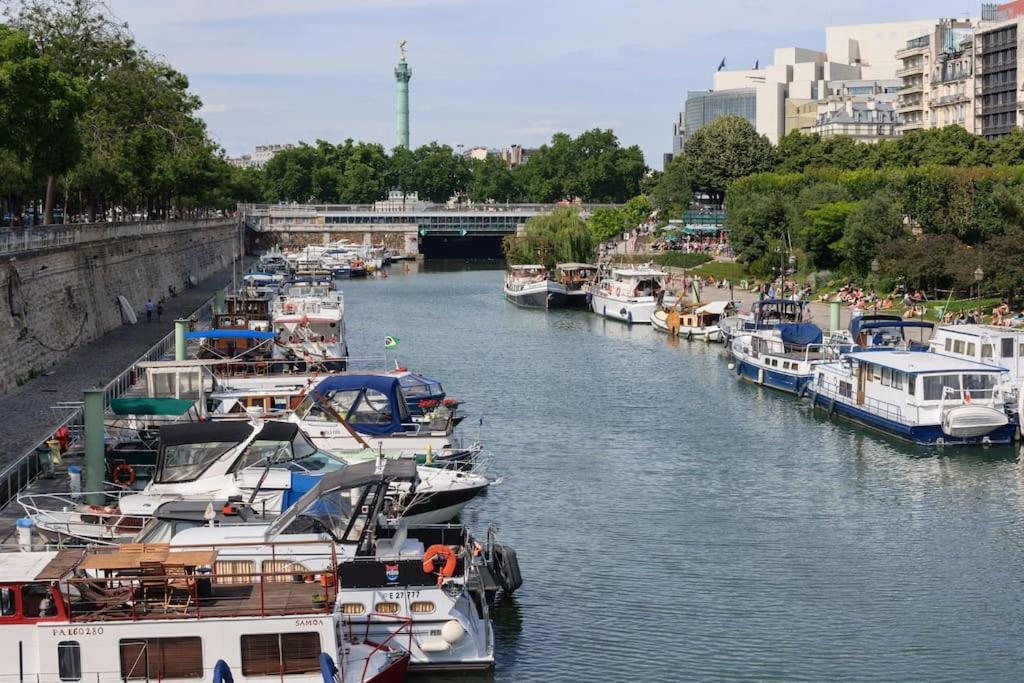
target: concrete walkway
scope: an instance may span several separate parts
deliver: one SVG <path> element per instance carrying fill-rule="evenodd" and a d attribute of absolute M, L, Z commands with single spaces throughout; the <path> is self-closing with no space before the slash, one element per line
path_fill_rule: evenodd
<path fill-rule="evenodd" d="M 59 402 L 76 402 L 82 400 L 82 391 L 87 388 L 104 386 L 169 333 L 173 330 L 173 320 L 188 316 L 214 295 L 215 291 L 232 282 L 232 268 L 228 267 L 175 297 L 165 301 L 162 322 L 145 323 L 145 312 L 139 312 L 140 322 L 135 325 L 122 325 L 90 343 L 76 349 L 63 361 L 52 367 L 42 376 L 30 381 L 0 397 L 0 413 L 6 417 L 0 423 L 0 467 L 5 467 L 31 447 L 50 435 L 52 431 L 67 415 L 67 411 L 56 411 L 51 408 Z"/>

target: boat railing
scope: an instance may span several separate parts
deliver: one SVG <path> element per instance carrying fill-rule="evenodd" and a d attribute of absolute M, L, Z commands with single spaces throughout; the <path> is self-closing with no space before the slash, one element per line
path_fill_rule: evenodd
<path fill-rule="evenodd" d="M 852 380 L 850 384 L 852 393 L 848 396 L 840 393 L 838 380 L 832 380 L 823 374 L 819 374 L 812 386 L 811 390 L 813 394 L 852 405 L 857 408 L 886 419 L 903 424 L 909 424 L 904 419 L 904 414 L 901 406 L 864 395 L 862 403 L 857 401 Z M 915 408 L 913 415 L 915 425 L 918 421 L 918 416 Z"/>
<path fill-rule="evenodd" d="M 365 623 L 365 629 L 362 636 L 362 642 L 373 647 L 364 659 L 360 681 L 366 681 L 373 655 L 379 652 L 392 652 L 392 646 L 396 645 L 408 652 L 412 652 L 413 634 L 413 618 L 374 611 L 369 613 Z M 370 639 L 370 630 L 375 620 L 379 622 L 392 622 L 398 625 L 386 637 L 378 641 Z M 354 625 L 350 617 L 346 621 L 345 632 L 351 637 L 355 634 Z M 346 658 L 339 658 L 342 664 L 346 662 Z M 345 675 L 344 667 L 341 674 Z"/>

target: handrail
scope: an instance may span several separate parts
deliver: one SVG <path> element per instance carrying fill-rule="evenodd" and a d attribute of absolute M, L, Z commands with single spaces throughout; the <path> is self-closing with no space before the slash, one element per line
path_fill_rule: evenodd
<path fill-rule="evenodd" d="M 237 223 L 237 218 L 218 218 L 178 221 L 122 222 L 45 226 L 0 231 L 0 255 L 24 253 L 43 249 L 76 245 L 92 242 L 120 239 L 213 227 L 224 227 Z"/>
<path fill-rule="evenodd" d="M 409 617 L 402 617 L 395 615 L 378 612 L 370 612 L 367 617 L 365 634 L 362 642 L 368 645 L 372 644 L 374 647 L 366 657 L 360 681 L 365 681 L 371 659 L 376 652 L 390 651 L 389 643 L 397 638 L 403 630 L 407 631 L 408 637 L 407 652 L 411 654 L 413 638 L 413 619 Z M 379 643 L 369 641 L 369 629 L 373 617 L 391 618 L 402 622 L 398 627 Z"/>

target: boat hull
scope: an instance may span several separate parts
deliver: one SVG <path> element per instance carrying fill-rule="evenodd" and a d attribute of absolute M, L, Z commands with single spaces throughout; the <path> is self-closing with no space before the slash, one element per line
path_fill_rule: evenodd
<path fill-rule="evenodd" d="M 780 372 L 776 370 L 760 366 L 745 359 L 736 359 L 736 372 L 740 378 L 756 384 L 799 396 L 805 392 L 814 375 L 802 375 Z"/>
<path fill-rule="evenodd" d="M 657 305 L 655 297 L 645 297 L 632 299 L 596 292 L 592 294 L 591 307 L 595 313 L 609 319 L 619 320 L 631 324 L 650 324 L 652 315 Z"/>
<path fill-rule="evenodd" d="M 824 409 L 830 414 L 918 445 L 934 446 L 939 445 L 948 446 L 997 444 L 1012 444 L 1017 427 L 1012 421 L 983 435 L 973 436 L 956 436 L 945 433 L 940 424 L 922 425 L 907 425 L 872 413 L 845 402 L 834 400 L 830 397 L 816 394 L 813 399 L 816 405 Z"/>
<path fill-rule="evenodd" d="M 537 286 L 514 290 L 505 286 L 504 290 L 505 298 L 510 302 L 523 308 L 546 309 L 556 309 L 565 308 L 567 304 L 567 297 L 564 287 L 552 282 L 548 281 Z"/>

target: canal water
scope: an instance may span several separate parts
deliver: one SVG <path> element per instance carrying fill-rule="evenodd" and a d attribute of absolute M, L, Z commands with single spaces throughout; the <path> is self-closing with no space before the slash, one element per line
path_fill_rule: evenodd
<path fill-rule="evenodd" d="M 409 274 L 399 263 L 388 278 L 351 283 L 344 289 L 352 355 L 381 356 L 385 333 L 401 339 L 395 356 L 416 371 L 442 379 L 448 393 L 466 401 L 463 432 L 473 437 L 482 415 L 482 435 L 501 483 L 463 512 L 463 521 L 482 533 L 490 522 L 499 526 L 501 540 L 517 548 L 526 584 L 496 615 L 497 681 L 611 680 L 1020 680 L 1024 675 L 1024 474 L 1014 449 L 922 451 L 822 416 L 790 397 L 737 382 L 719 346 L 672 341 L 645 326 L 627 327 L 584 312 L 538 312 L 519 309 L 502 300 L 502 270 L 452 268 Z"/>

